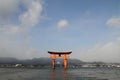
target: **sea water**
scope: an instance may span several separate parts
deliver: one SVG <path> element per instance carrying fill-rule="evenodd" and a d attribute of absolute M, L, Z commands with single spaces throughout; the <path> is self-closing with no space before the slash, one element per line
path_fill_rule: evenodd
<path fill-rule="evenodd" d="M 37 68 L 37 69 L 17 68 L 0 68 L 0 80 L 120 80 L 120 68 L 87 68 L 71 69 L 66 69 L 68 70 L 60 69 L 59 68 L 54 70 L 53 70 L 49 68 L 50 69 L 46 69 L 40 68 L 42 69 L 38 68 L 40 69 Z"/>

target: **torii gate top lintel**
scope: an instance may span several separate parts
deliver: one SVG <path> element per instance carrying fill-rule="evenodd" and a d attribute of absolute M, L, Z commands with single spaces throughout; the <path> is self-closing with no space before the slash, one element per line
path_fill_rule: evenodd
<path fill-rule="evenodd" d="M 48 51 L 48 53 L 53 54 L 71 54 L 72 52 L 73 51 L 67 52 L 56 52 Z"/>
<path fill-rule="evenodd" d="M 49 54 L 54 55 L 59 55 L 60 58 L 61 56 L 62 55 L 68 55 L 72 53 L 72 51 L 68 52 L 56 52 L 48 51 Z"/>

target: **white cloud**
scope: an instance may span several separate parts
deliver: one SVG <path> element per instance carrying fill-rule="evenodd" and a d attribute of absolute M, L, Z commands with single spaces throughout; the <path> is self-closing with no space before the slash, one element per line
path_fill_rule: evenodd
<path fill-rule="evenodd" d="M 104 44 L 97 45 L 89 49 L 86 49 L 80 52 L 83 54 L 80 54 L 80 58 L 83 60 L 88 61 L 96 61 L 111 62 L 120 62 L 120 40 L 119 39 L 113 42 L 111 42 Z"/>
<path fill-rule="evenodd" d="M 1 43 L 0 48 L 0 57 L 12 57 L 20 59 L 29 59 L 37 57 L 40 57 L 41 53 L 40 55 L 40 50 L 37 49 L 32 47 L 28 44 L 29 43 L 24 40 L 25 41 L 15 41 L 13 37 L 13 39 L 6 37 L 0 37 L 0 45 Z"/>
<path fill-rule="evenodd" d="M 60 29 L 68 26 L 68 21 L 64 19 L 62 20 L 60 20 L 57 25 L 59 27 L 57 28 L 61 28 Z"/>
<path fill-rule="evenodd" d="M 0 0 L 0 45 L 0 57 L 12 57 L 24 59 L 27 58 L 40 57 L 40 52 L 37 48 L 36 50 L 33 46 L 33 49 L 32 47 L 27 45 L 30 45 L 28 37 L 30 37 L 29 36 L 25 34 L 29 32 L 38 24 L 42 19 L 42 11 L 43 7 L 41 1 L 39 0 Z M 24 7 L 25 9 L 26 10 L 22 10 L 20 6 Z M 13 36 L 17 34 L 21 34 L 16 36 Z"/>
<path fill-rule="evenodd" d="M 116 17 L 113 17 L 108 20 L 106 24 L 111 27 L 115 27 L 120 28 L 120 16 Z"/>
<path fill-rule="evenodd" d="M 19 0 L 0 0 L 0 23 L 4 23 L 9 22 L 11 17 L 18 12 L 19 8 L 18 10 L 19 4 Z"/>
<path fill-rule="evenodd" d="M 42 3 L 41 5 L 38 1 L 33 1 L 28 7 L 28 11 L 27 11 L 21 15 L 20 16 L 19 18 L 22 25 L 27 26 L 33 26 L 37 24 L 41 18 L 42 7 Z"/>
<path fill-rule="evenodd" d="M 10 34 L 14 34 L 14 36 L 16 32 L 16 34 L 21 33 L 26 33 L 30 31 L 31 31 L 32 28 L 35 27 L 36 23 L 37 25 L 39 21 L 42 20 L 42 3 L 38 0 L 30 0 L 32 1 L 27 0 L 21 1 L 17 0 L 19 1 L 13 0 L 9 0 L 7 4 L 6 2 L 8 1 L 1 0 L 1 3 L 0 4 L 4 3 L 3 4 L 5 5 L 0 5 L 1 6 L 0 9 L 0 28 L 1 32 Z M 24 6 L 26 10 L 21 10 L 23 11 L 19 14 L 15 13 L 19 11 L 20 11 L 21 8 L 19 6 L 21 3 L 23 6 L 23 8 Z M 13 16 L 12 17 L 11 19 L 11 15 L 18 15 L 15 19 L 15 20 L 12 20 Z M 6 15 L 10 15 L 8 16 L 7 17 L 7 18 L 4 18 L 4 16 L 6 17 Z M 14 24 L 15 22 L 16 19 L 16 23 L 18 24 Z M 9 22 L 10 21 L 12 22 Z"/>
<path fill-rule="evenodd" d="M 19 26 L 13 25 L 4 25 L 1 29 L 4 34 L 14 35 L 20 32 Z"/>

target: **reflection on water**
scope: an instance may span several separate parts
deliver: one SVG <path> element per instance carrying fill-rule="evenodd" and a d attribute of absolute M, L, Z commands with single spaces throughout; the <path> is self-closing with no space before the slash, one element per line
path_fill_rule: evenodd
<path fill-rule="evenodd" d="M 18 68 L 20 69 L 14 68 L 0 68 L 0 80 L 120 80 L 120 68 L 88 68 L 72 69 L 66 69 L 68 70 L 60 69 L 53 70 L 49 69 L 22 69 Z"/>
<path fill-rule="evenodd" d="M 53 80 L 59 80 L 57 79 L 64 80 L 69 80 L 69 78 L 67 74 L 67 70 L 52 70 L 52 77 L 51 75 L 52 79 Z"/>
<path fill-rule="evenodd" d="M 80 74 L 76 74 L 78 73 L 75 69 L 75 74 L 73 69 L 72 71 L 66 70 L 52 70 L 52 74 L 54 75 L 51 76 L 52 78 L 52 80 L 109 80 L 106 78 L 102 78 L 102 79 L 95 77 L 83 76 Z M 74 73 L 74 74 L 73 75 L 73 73 Z M 51 79 L 51 78 L 50 78 L 50 79 Z"/>

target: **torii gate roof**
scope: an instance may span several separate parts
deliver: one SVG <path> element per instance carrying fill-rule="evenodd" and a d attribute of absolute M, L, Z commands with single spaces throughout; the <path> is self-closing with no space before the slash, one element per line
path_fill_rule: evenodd
<path fill-rule="evenodd" d="M 71 54 L 72 52 L 73 51 L 67 52 L 56 52 L 48 51 L 49 54 Z"/>

